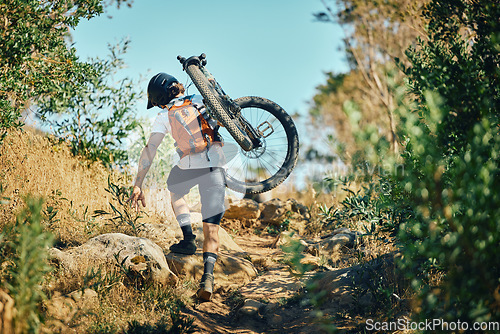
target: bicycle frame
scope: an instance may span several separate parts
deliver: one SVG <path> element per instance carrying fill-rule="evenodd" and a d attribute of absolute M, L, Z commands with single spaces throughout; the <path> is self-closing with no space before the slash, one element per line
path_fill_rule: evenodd
<path fill-rule="evenodd" d="M 212 87 L 221 98 L 225 108 L 230 117 L 236 119 L 244 126 L 244 130 L 250 138 L 254 149 L 262 146 L 261 137 L 266 137 L 273 133 L 272 126 L 268 123 L 265 122 L 259 125 L 257 129 L 251 126 L 247 120 L 241 115 L 241 109 L 238 104 L 225 93 L 221 86 L 216 80 L 214 76 L 208 71 L 205 66 L 207 62 L 206 60 L 206 56 L 203 52 L 199 57 L 193 56 L 186 59 L 186 58 L 179 56 L 177 58 L 183 66 L 184 71 L 191 63 L 196 64 L 200 69 L 202 73 L 208 80 Z M 271 132 L 265 133 L 262 131 L 267 131 L 271 129 Z M 211 116 L 216 119 L 210 112 L 209 107 L 208 109 Z M 261 125 L 264 129 L 261 130 Z"/>

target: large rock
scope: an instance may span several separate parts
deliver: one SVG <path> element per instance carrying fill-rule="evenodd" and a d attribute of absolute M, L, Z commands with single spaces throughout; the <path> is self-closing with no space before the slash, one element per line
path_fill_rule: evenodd
<path fill-rule="evenodd" d="M 171 245 L 176 243 L 183 238 L 181 230 L 176 221 L 172 222 L 166 222 L 163 224 L 143 224 L 139 229 L 140 236 L 150 239 L 161 247 L 164 251 L 168 250 Z M 226 250 L 240 253 L 244 253 L 243 249 L 237 245 L 229 234 L 221 227 L 219 230 L 219 246 L 221 250 Z M 191 219 L 193 231 L 196 235 L 197 248 L 202 248 L 204 240 L 202 217 L 200 213 L 191 212 Z"/>
<path fill-rule="evenodd" d="M 50 249 L 50 254 L 53 261 L 59 264 L 63 269 L 73 273 L 78 276 L 83 276 L 92 267 L 96 268 L 102 266 L 109 268 L 115 268 L 117 264 L 120 264 L 143 280 L 156 282 L 165 285 L 171 285 L 177 283 L 177 277 L 169 268 L 164 255 L 162 248 L 146 238 L 134 237 L 119 233 L 110 233 L 101 235 L 91 239 L 86 243 L 78 247 L 63 252 L 54 248 Z"/>
<path fill-rule="evenodd" d="M 357 231 L 353 231 L 348 228 L 337 228 L 330 234 L 323 237 L 321 241 L 316 244 L 320 253 L 321 254 L 327 256 L 337 253 L 340 249 L 344 248 L 352 248 L 356 246 L 360 237 L 361 233 Z"/>
<path fill-rule="evenodd" d="M 260 204 L 261 208 L 261 212 L 260 217 L 261 222 L 266 224 L 278 226 L 281 224 L 286 217 L 287 209 L 286 204 L 278 198 Z"/>
<path fill-rule="evenodd" d="M 143 280 L 158 282 L 162 284 L 176 284 L 178 275 L 183 275 L 199 281 L 203 272 L 202 250 L 204 239 L 202 218 L 200 213 L 191 213 L 191 218 L 193 230 L 197 237 L 196 240 L 198 251 L 195 256 L 187 256 L 169 253 L 169 247 L 183 238 L 181 229 L 176 223 L 152 224 L 148 223 L 142 224 L 138 230 L 140 237 L 133 237 L 118 233 L 103 234 L 90 240 L 82 246 L 64 251 L 53 248 L 49 251 L 53 261 L 59 264 L 61 268 L 78 277 L 83 277 L 89 268 L 103 266 L 114 269 L 118 263 L 123 263 L 126 268 Z M 239 285 L 246 283 L 256 276 L 257 272 L 252 263 L 244 258 L 246 254 L 242 248 L 237 245 L 229 234 L 221 227 L 219 233 L 220 252 L 215 271 L 216 281 L 220 286 Z"/>
<path fill-rule="evenodd" d="M 238 201 L 232 202 L 227 210 L 224 215 L 225 218 L 230 219 L 236 219 L 243 220 L 241 219 L 250 220 L 255 220 L 259 218 L 260 214 L 260 210 L 259 205 L 255 200 L 245 198 Z"/>
<path fill-rule="evenodd" d="M 214 269 L 215 282 L 217 286 L 230 287 L 236 287 L 247 283 L 257 276 L 257 271 L 252 262 L 231 251 L 220 251 Z M 173 253 L 165 254 L 170 268 L 178 275 L 185 275 L 186 278 L 199 281 L 203 273 L 204 266 L 201 249 L 195 255 L 185 255 Z"/>
<path fill-rule="evenodd" d="M 364 264 L 351 266 L 351 267 L 323 272 L 318 274 L 309 282 L 308 292 L 317 296 L 322 296 L 334 308 L 340 310 L 349 310 L 356 307 L 370 308 L 375 306 L 377 299 L 373 294 L 378 292 L 374 290 L 374 284 L 373 280 L 378 280 L 383 279 L 388 285 L 390 281 L 402 279 L 394 273 L 394 260 L 397 254 L 393 253 L 389 253 L 379 257 Z"/>
<path fill-rule="evenodd" d="M 259 218 L 262 223 L 276 226 L 280 226 L 287 218 L 290 221 L 294 221 L 295 224 L 300 221 L 304 221 L 309 219 L 310 215 L 307 207 L 299 203 L 293 199 L 289 199 L 285 201 L 276 198 L 269 201 L 260 204 L 261 213 Z M 302 232 L 302 228 L 298 226 L 296 228 L 297 231 Z"/>
<path fill-rule="evenodd" d="M 0 289 L 0 333 L 7 334 L 14 334 L 13 327 L 13 316 L 15 311 L 14 306 L 14 302 L 13 298 L 4 291 Z"/>
<path fill-rule="evenodd" d="M 300 214 L 305 219 L 309 219 L 311 218 L 309 210 L 306 206 L 298 202 L 297 200 L 293 199 L 289 199 L 285 202 L 290 206 L 290 210 L 295 213 Z"/>

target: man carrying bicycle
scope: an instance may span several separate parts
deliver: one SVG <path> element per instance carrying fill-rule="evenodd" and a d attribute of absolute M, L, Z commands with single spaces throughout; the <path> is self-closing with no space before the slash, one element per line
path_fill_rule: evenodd
<path fill-rule="evenodd" d="M 183 85 L 174 77 L 165 73 L 159 73 L 150 80 L 148 87 L 148 109 L 156 106 L 162 109 L 158 115 L 152 127 L 151 135 L 141 154 L 137 175 L 132 194 L 129 200 L 135 208 L 139 209 L 139 200 L 145 208 L 145 198 L 141 188 L 143 182 L 155 156 L 158 147 L 167 133 L 172 134 L 180 157 L 179 161 L 172 169 L 167 180 L 167 186 L 170 192 L 172 207 L 183 234 L 183 240 L 171 246 L 170 250 L 175 253 L 191 255 L 196 253 L 195 236 L 191 227 L 190 212 L 187 204 L 184 198 L 194 186 L 198 184 L 202 210 L 203 231 L 204 237 L 203 250 L 204 270 L 197 295 L 202 300 L 209 301 L 213 293 L 214 279 L 213 272 L 219 248 L 218 230 L 221 219 L 225 211 L 225 180 L 223 166 L 225 162 L 225 158 L 222 148 L 222 144 L 217 135 L 217 122 L 208 116 L 201 96 L 184 96 L 185 90 Z"/>

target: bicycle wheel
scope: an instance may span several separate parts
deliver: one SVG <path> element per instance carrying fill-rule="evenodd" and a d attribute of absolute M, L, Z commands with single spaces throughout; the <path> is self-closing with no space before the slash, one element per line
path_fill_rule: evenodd
<path fill-rule="evenodd" d="M 270 100 L 259 97 L 242 97 L 235 100 L 241 108 L 241 115 L 247 123 L 263 134 L 261 147 L 256 147 L 249 151 L 244 151 L 235 144 L 230 135 L 224 128 L 219 129 L 219 133 L 224 139 L 224 149 L 226 156 L 226 182 L 228 187 L 233 190 L 242 193 L 252 194 L 266 192 L 281 184 L 291 173 L 297 161 L 299 148 L 298 134 L 293 120 L 280 106 Z"/>
<path fill-rule="evenodd" d="M 248 151 L 252 148 L 252 144 L 251 140 L 244 130 L 243 126 L 236 119 L 232 119 L 225 110 L 217 93 L 208 80 L 202 73 L 197 65 L 192 64 L 187 67 L 186 71 L 190 77 L 200 93 L 204 97 L 204 102 L 218 121 L 224 125 L 224 126 L 234 139 L 243 150 Z"/>

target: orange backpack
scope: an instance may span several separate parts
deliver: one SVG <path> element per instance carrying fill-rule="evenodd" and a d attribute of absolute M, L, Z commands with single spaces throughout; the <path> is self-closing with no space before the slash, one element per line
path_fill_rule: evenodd
<path fill-rule="evenodd" d="M 186 97 L 183 103 L 179 106 L 175 105 L 168 107 L 168 116 L 172 131 L 171 132 L 178 154 L 182 158 L 190 153 L 199 153 L 209 149 L 210 145 L 215 142 L 221 142 L 215 130 L 211 128 L 208 122 L 203 115 L 192 102 L 194 95 Z M 208 154 L 207 159 L 209 160 Z"/>

